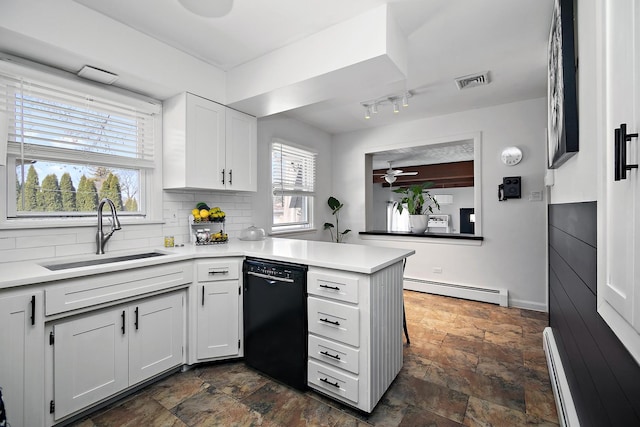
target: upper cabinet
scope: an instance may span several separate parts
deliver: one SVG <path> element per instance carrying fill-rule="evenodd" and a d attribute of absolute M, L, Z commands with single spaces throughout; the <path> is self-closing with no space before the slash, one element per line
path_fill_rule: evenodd
<path fill-rule="evenodd" d="M 253 191 L 257 190 L 257 119 L 214 102 L 189 93 L 183 93 L 163 102 L 163 188 L 168 189 L 191 189 Z"/>

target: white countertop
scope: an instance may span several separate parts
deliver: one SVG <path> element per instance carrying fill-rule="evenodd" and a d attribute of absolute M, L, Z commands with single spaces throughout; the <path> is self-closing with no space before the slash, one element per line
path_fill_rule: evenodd
<path fill-rule="evenodd" d="M 139 253 L 157 251 L 167 255 L 157 257 L 54 271 L 47 269 L 43 265 L 125 255 L 131 252 L 108 252 L 104 255 L 81 256 L 70 258 L 58 258 L 45 260 L 0 264 L 0 289 L 55 281 L 140 267 L 201 258 L 224 257 L 252 257 L 362 273 L 371 274 L 414 254 L 415 250 L 362 245 L 278 238 L 268 238 L 261 241 L 242 241 L 235 239 L 225 244 L 202 246 L 189 245 L 175 248 L 151 248 L 135 251 Z"/>

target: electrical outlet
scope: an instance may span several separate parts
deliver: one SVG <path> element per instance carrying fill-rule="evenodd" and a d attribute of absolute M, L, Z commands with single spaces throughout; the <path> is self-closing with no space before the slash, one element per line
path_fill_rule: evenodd
<path fill-rule="evenodd" d="M 433 273 L 442 273 L 442 267 L 433 267 Z"/>
<path fill-rule="evenodd" d="M 169 213 L 169 217 L 167 219 L 167 223 L 170 224 L 178 224 L 179 222 L 177 211 L 173 210 L 172 209 Z"/>

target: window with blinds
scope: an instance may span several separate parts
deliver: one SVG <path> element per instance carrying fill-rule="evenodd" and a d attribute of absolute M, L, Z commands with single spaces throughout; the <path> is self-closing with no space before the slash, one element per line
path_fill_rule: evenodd
<path fill-rule="evenodd" d="M 312 215 L 316 176 L 316 153 L 289 144 L 276 139 L 272 143 L 272 174 L 273 206 L 273 233 L 308 229 L 313 227 Z"/>
<path fill-rule="evenodd" d="M 100 199 L 107 197 L 113 200 L 118 211 L 130 215 L 144 215 L 147 172 L 155 168 L 154 150 L 156 122 L 159 106 L 151 104 L 147 108 L 139 101 L 128 104 L 36 80 L 0 71 L 0 113 L 7 124 L 8 133 L 7 150 L 8 167 L 15 168 L 15 188 L 8 182 L 8 217 L 35 216 L 79 216 L 94 215 Z"/>

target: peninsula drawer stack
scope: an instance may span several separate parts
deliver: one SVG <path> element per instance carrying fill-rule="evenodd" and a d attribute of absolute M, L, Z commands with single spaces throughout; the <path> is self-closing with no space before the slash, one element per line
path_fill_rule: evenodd
<path fill-rule="evenodd" d="M 310 387 L 366 412 L 371 412 L 402 366 L 402 337 L 398 334 L 388 333 L 389 328 L 402 329 L 402 267 L 400 262 L 370 275 L 320 268 L 310 267 L 307 279 L 308 301 L 308 382 Z"/>

